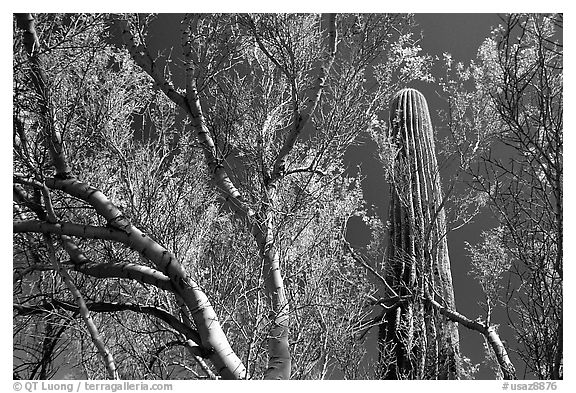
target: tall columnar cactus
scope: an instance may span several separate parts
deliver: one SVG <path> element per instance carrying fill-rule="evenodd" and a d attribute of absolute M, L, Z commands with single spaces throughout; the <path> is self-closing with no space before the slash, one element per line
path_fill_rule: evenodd
<path fill-rule="evenodd" d="M 435 152 L 434 136 L 426 100 L 421 93 L 413 89 L 403 89 L 395 95 L 391 102 L 389 136 L 398 149 L 392 173 L 389 219 L 389 242 L 386 268 L 387 278 L 399 296 L 398 306 L 387 312 L 379 331 L 381 357 L 384 378 L 426 379 L 430 378 L 457 379 L 460 373 L 459 338 L 456 324 L 446 319 L 430 306 L 426 299 L 431 296 L 444 302 L 448 308 L 454 309 L 454 297 L 446 237 L 445 213 L 442 204 L 443 197 Z"/>

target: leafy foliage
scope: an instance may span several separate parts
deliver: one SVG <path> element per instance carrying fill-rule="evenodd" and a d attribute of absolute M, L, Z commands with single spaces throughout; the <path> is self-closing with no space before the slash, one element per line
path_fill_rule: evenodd
<path fill-rule="evenodd" d="M 33 20 L 41 51 L 25 52 L 19 33 L 14 35 L 14 221 L 46 220 L 52 210 L 56 220 L 89 226 L 115 228 L 114 223 L 97 214 L 91 202 L 63 189 L 51 189 L 55 154 L 67 161 L 76 180 L 96 186 L 133 226 L 141 229 L 152 241 L 170 251 L 181 263 L 184 272 L 207 294 L 219 317 L 222 330 L 252 377 L 267 373 L 267 343 L 276 312 L 263 285 L 266 279 L 264 243 L 255 242 L 253 225 L 267 227 L 266 244 L 272 244 L 283 272 L 291 322 L 289 339 L 294 378 L 362 377 L 363 342 L 357 339 L 357 325 L 366 315 L 364 298 L 374 291 L 364 272 L 342 247 L 347 219 L 364 205 L 358 181 L 344 172 L 343 153 L 367 129 L 372 113 L 389 92 L 392 74 L 402 75 L 396 84 L 408 81 L 406 67 L 422 68 L 409 34 L 412 23 L 409 16 L 342 15 L 337 21 L 338 47 L 333 69 L 325 68 L 326 84 L 316 88 L 320 65 L 325 61 L 326 27 L 319 15 L 196 15 L 183 17 L 182 41 L 185 57 L 151 57 L 150 28 L 160 16 L 62 15 L 39 15 Z M 91 342 L 97 339 L 110 350 L 122 378 L 213 378 L 216 371 L 203 360 L 202 344 L 194 341 L 196 327 L 177 292 L 171 291 L 171 277 L 163 277 L 149 257 L 117 242 L 103 239 L 20 233 L 14 234 L 14 376 L 26 379 L 60 377 L 102 378 L 107 372 Z M 252 224 L 230 210 L 206 162 L 205 147 L 191 131 L 194 120 L 186 116 L 176 97 L 182 89 L 170 87 L 181 79 L 183 64 L 189 82 L 196 87 L 215 151 L 213 164 L 228 171 L 258 220 Z M 55 261 L 69 271 L 91 315 L 100 338 L 88 336 L 78 314 L 79 308 L 50 263 L 50 247 L 55 247 Z M 298 123 L 299 112 L 310 119 L 288 150 L 284 172 L 275 172 L 277 158 Z M 381 78 L 375 92 L 366 80 L 369 68 L 381 61 L 384 50 L 397 56 L 377 73 Z M 133 42 L 124 49 L 114 27 L 116 17 L 125 19 Z M 34 66 L 45 75 L 42 95 L 33 82 Z M 61 135 L 56 146 L 46 142 L 57 135 Z M 276 181 L 274 195 L 270 194 L 270 180 Z M 316 99 L 309 91 L 323 89 Z"/>

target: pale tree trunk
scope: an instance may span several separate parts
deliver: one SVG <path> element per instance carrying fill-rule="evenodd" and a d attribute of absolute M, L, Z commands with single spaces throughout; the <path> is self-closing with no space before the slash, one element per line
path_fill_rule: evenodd
<path fill-rule="evenodd" d="M 272 170 L 266 181 L 266 193 L 264 202 L 267 207 L 264 213 L 264 224 L 262 229 L 257 228 L 255 235 L 263 259 L 265 287 L 272 306 L 273 315 L 271 328 L 269 334 L 269 365 L 264 379 L 289 379 L 291 370 L 291 358 L 289 344 L 290 307 L 286 297 L 280 265 L 279 255 L 276 248 L 275 229 L 276 216 L 274 210 L 277 200 L 277 190 L 279 182 L 287 174 L 286 159 L 292 150 L 304 127 L 316 110 L 336 53 L 336 14 L 327 14 L 322 17 L 326 25 L 326 53 L 321 65 L 316 81 L 309 90 L 305 110 L 298 109 L 297 103 L 293 103 L 294 109 L 293 122 L 285 140 L 274 162 Z M 268 53 L 255 31 L 255 36 L 261 49 L 268 54 Z M 296 97 L 298 92 L 293 92 Z"/>
<path fill-rule="evenodd" d="M 269 333 L 269 366 L 264 378 L 269 379 L 290 379 L 290 355 L 288 343 L 289 323 L 288 304 L 284 291 L 278 255 L 274 245 L 273 230 L 273 215 L 271 210 L 265 214 L 266 219 L 262 219 L 260 214 L 256 214 L 245 202 L 218 158 L 216 147 L 205 122 L 196 86 L 193 64 L 190 58 L 192 49 L 189 40 L 191 33 L 188 27 L 183 28 L 183 45 L 184 53 L 187 59 L 186 76 L 186 95 L 182 96 L 164 80 L 163 75 L 156 73 L 152 60 L 137 47 L 126 23 L 121 20 L 120 25 L 123 39 L 134 59 L 154 80 L 160 89 L 186 112 L 190 120 L 197 139 L 203 150 L 205 161 L 213 182 L 239 217 L 244 220 L 259 246 L 264 265 L 266 292 L 272 307 L 273 316 L 271 329 Z M 276 198 L 272 195 L 271 202 Z M 187 23 L 185 18 L 183 25 Z"/>
<path fill-rule="evenodd" d="M 426 293 L 439 293 L 448 307 L 454 308 L 454 298 L 447 243 L 443 197 L 435 152 L 433 131 L 425 98 L 415 89 L 405 89 L 396 94 L 392 102 L 390 113 L 390 137 L 399 150 L 395 161 L 391 188 L 389 243 L 387 258 L 387 279 L 400 296 L 409 296 L 411 300 L 386 313 L 384 322 L 380 327 L 380 343 L 383 377 L 393 379 L 458 379 L 460 374 L 459 336 L 456 324 L 439 315 L 424 303 Z"/>
<path fill-rule="evenodd" d="M 266 220 L 264 230 L 256 235 L 256 239 L 259 246 L 263 262 L 263 272 L 266 291 L 272 306 L 271 327 L 268 340 L 269 352 L 268 368 L 265 375 L 265 379 L 290 379 L 291 365 L 291 356 L 289 346 L 289 336 L 290 328 L 289 316 L 290 308 L 286 296 L 281 272 L 279 255 L 276 246 L 276 240 L 274 234 L 275 215 L 272 209 L 276 202 L 276 190 L 274 185 L 268 188 L 268 197 L 269 207 L 265 213 Z"/>
<path fill-rule="evenodd" d="M 291 370 L 291 358 L 289 346 L 289 306 L 285 293 L 274 232 L 276 195 L 278 183 L 286 174 L 286 158 L 293 148 L 303 128 L 315 111 L 335 55 L 336 47 L 336 22 L 335 15 L 331 14 L 326 17 L 327 30 L 327 47 L 326 56 L 321 65 L 316 83 L 309 89 L 309 96 L 305 110 L 298 109 L 298 105 L 294 102 L 294 120 L 269 174 L 263 199 L 266 207 L 263 212 L 257 214 L 246 203 L 227 173 L 219 158 L 215 144 L 206 125 L 197 89 L 192 54 L 193 49 L 190 40 L 193 34 L 188 17 L 183 20 L 182 42 L 183 50 L 186 60 L 186 92 L 183 96 L 175 90 L 158 71 L 152 59 L 143 46 L 135 44 L 134 39 L 126 22 L 120 20 L 119 25 L 124 42 L 137 64 L 146 71 L 165 94 L 185 111 L 189 118 L 197 139 L 203 150 L 205 161 L 213 182 L 239 217 L 246 222 L 260 250 L 263 266 L 265 289 L 272 311 L 268 343 L 269 364 L 264 379 L 289 379 Z"/>
<path fill-rule="evenodd" d="M 62 222 L 53 224 L 39 221 L 22 221 L 14 223 L 13 229 L 14 233 L 30 232 L 49 233 L 122 242 L 145 257 L 157 266 L 168 277 L 178 296 L 182 298 L 188 308 L 198 330 L 203 357 L 209 358 L 224 379 L 242 379 L 247 377 L 245 368 L 230 346 L 218 320 L 217 316 L 207 297 L 197 284 L 189 278 L 175 256 L 138 229 L 130 224 L 124 226 L 120 229 L 111 227 L 96 227 Z"/>
<path fill-rule="evenodd" d="M 91 186 L 76 179 L 68 166 L 61 137 L 53 122 L 49 92 L 41 60 L 38 55 L 39 41 L 34 28 L 34 17 L 30 14 L 17 14 L 18 26 L 24 31 L 24 42 L 32 67 L 32 78 L 34 86 L 41 98 L 41 106 L 40 111 L 44 119 L 44 139 L 56 170 L 56 176 L 46 180 L 46 185 L 53 189 L 58 189 L 87 202 L 94 207 L 96 211 L 107 220 L 109 227 L 105 228 L 82 226 L 74 224 L 37 222 L 31 226 L 21 222 L 14 222 L 14 232 L 27 231 L 113 240 L 120 241 L 138 252 L 157 266 L 169 279 L 171 285 L 187 306 L 198 329 L 203 355 L 210 359 L 222 377 L 230 379 L 241 379 L 247 377 L 245 368 L 230 346 L 211 305 L 203 291 L 187 274 L 175 256 L 129 222 L 122 213 L 102 192 Z"/>

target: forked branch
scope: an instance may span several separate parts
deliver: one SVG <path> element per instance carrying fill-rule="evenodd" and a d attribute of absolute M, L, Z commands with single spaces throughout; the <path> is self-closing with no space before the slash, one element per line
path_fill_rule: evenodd
<path fill-rule="evenodd" d="M 513 380 L 517 379 L 515 368 L 509 358 L 506 349 L 497 332 L 494 326 L 488 326 L 472 320 L 454 310 L 449 309 L 439 303 L 433 299 L 429 297 L 428 300 L 431 305 L 443 315 L 444 315 L 450 320 L 468 328 L 469 329 L 477 331 L 485 337 L 495 354 L 504 377 L 507 380 Z"/>
<path fill-rule="evenodd" d="M 319 103 L 322 93 L 336 54 L 336 41 L 337 37 L 336 24 L 336 14 L 327 14 L 322 17 L 326 19 L 327 27 L 326 31 L 327 37 L 327 50 L 320 69 L 319 74 L 314 85 L 309 90 L 309 96 L 307 101 L 305 110 L 301 111 L 294 102 L 294 118 L 292 126 L 275 160 L 271 176 L 271 182 L 283 176 L 286 170 L 286 161 L 287 157 L 292 150 L 301 132 L 315 111 Z"/>

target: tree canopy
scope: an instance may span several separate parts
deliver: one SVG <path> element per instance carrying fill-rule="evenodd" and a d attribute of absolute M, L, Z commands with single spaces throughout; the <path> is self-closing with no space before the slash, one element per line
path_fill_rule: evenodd
<path fill-rule="evenodd" d="M 400 206 L 411 178 L 401 158 L 411 150 L 394 137 L 394 116 L 387 111 L 396 92 L 415 83 L 436 83 L 431 71 L 433 59 L 421 51 L 412 14 L 182 14 L 178 38 L 158 50 L 153 43 L 162 15 L 118 14 L 15 14 L 13 68 L 13 274 L 14 378 L 147 379 L 355 379 L 388 377 L 461 378 L 472 376 L 457 355 L 448 373 L 441 365 L 421 374 L 385 373 L 394 362 L 382 354 L 388 344 L 408 349 L 403 362 L 435 355 L 443 362 L 443 346 L 422 356 L 421 349 L 443 336 L 457 337 L 449 347 L 458 354 L 457 325 L 482 333 L 501 377 L 517 377 L 495 327 L 491 310 L 499 307 L 507 310 L 528 369 L 540 379 L 562 379 L 562 69 L 561 16 L 510 15 L 480 48 L 477 62 L 449 68 L 442 92 L 448 99 L 450 137 L 441 144 L 459 166 L 458 182 L 468 188 L 444 187 L 438 169 L 427 171 L 438 199 L 424 228 L 396 212 L 398 232 L 382 217 L 377 217 L 363 199 L 363 173 L 348 166 L 349 147 L 374 139 Z M 435 272 L 415 269 L 430 255 L 448 254 L 443 208 L 454 206 L 467 214 L 493 214 L 501 225 L 484 233 L 484 243 L 469 245 L 472 268 L 486 295 L 484 320 L 474 321 L 445 297 L 452 292 L 449 265 L 436 292 L 424 288 Z M 415 240 L 414 282 L 390 275 L 400 254 L 385 251 L 388 235 L 399 239 L 419 232 L 426 241 Z M 391 319 L 396 311 L 406 319 L 421 312 L 426 328 L 410 340 Z M 374 240 L 364 249 L 348 242 L 349 220 L 360 217 Z M 368 333 L 377 326 L 393 329 L 380 336 L 379 355 Z"/>

